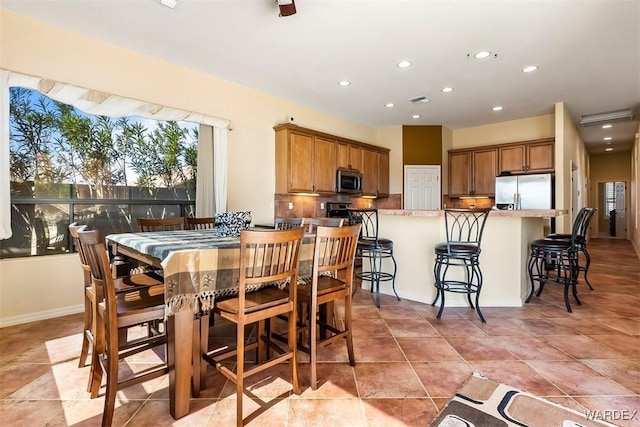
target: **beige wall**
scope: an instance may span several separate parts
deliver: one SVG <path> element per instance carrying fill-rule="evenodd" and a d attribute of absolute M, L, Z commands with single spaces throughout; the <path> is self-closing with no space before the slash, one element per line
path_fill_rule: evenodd
<path fill-rule="evenodd" d="M 548 138 L 555 137 L 554 118 L 554 114 L 548 114 L 516 120 L 500 122 L 487 125 L 452 130 L 452 149 L 467 148 L 479 146 Z"/>
<path fill-rule="evenodd" d="M 640 257 L 640 186 L 638 181 L 640 178 L 640 124 L 635 136 L 635 142 L 631 154 L 631 174 L 630 197 L 629 229 L 629 234 L 628 238 L 632 241 L 639 257 Z"/>
<path fill-rule="evenodd" d="M 555 152 L 556 208 L 569 210 L 575 215 L 581 207 L 590 205 L 588 196 L 589 180 L 589 157 L 575 125 L 572 120 L 570 112 L 564 103 L 555 103 L 555 135 L 556 139 Z M 574 170 L 578 170 L 578 189 L 582 200 L 580 205 L 572 207 L 572 174 Z M 572 215 L 567 215 L 556 220 L 557 231 L 561 233 L 571 233 Z"/>
<path fill-rule="evenodd" d="M 390 194 L 400 194 L 403 190 L 403 170 L 402 147 L 402 126 L 395 126 L 391 127 L 378 129 L 376 135 L 375 144 L 386 148 L 390 149 Z"/>

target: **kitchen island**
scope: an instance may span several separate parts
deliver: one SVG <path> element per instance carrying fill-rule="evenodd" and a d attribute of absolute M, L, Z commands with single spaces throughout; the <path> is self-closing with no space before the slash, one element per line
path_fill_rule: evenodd
<path fill-rule="evenodd" d="M 549 209 L 547 210 L 492 210 L 487 220 L 481 245 L 480 266 L 483 276 L 483 286 L 480 298 L 480 307 L 500 306 L 505 307 L 521 307 L 529 293 L 530 285 L 527 268 L 530 241 L 544 237 L 545 226 L 549 218 L 559 217 L 568 214 L 566 209 Z M 433 271 L 435 259 L 434 248 L 437 243 L 446 241 L 444 210 L 394 210 L 380 209 L 379 214 L 379 235 L 394 241 L 394 253 L 398 266 L 396 278 L 396 290 L 401 298 L 430 304 L 436 296 Z M 468 306 L 465 295 L 448 295 L 446 306 Z M 391 282 L 381 282 L 379 291 L 384 294 L 393 295 Z M 387 272 L 392 270 L 391 261 L 386 261 L 383 267 Z M 363 284 L 363 288 L 369 290 L 369 282 Z"/>

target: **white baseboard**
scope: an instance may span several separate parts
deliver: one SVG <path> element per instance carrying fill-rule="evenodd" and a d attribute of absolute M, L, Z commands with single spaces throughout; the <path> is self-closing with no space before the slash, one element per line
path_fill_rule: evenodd
<path fill-rule="evenodd" d="M 59 308 L 22 315 L 3 318 L 0 318 L 0 328 L 22 324 L 37 321 L 59 317 L 67 315 L 80 313 L 84 312 L 84 305 L 82 304 Z"/>
<path fill-rule="evenodd" d="M 526 296 L 522 300 L 516 299 L 483 299 L 481 295 L 481 307 L 523 307 Z M 420 295 L 404 292 L 398 292 L 401 299 L 413 301 L 428 304 L 432 303 L 434 299 L 426 299 L 424 295 Z M 448 293 L 446 296 L 446 307 L 468 307 L 468 303 L 466 301 L 466 295 L 464 299 L 460 298 L 451 298 L 452 295 Z M 380 294 L 396 297 L 395 296 L 391 289 L 385 289 L 381 286 Z M 361 291 L 370 292 L 370 288 L 368 285 L 366 289 L 362 287 Z M 472 300 L 475 301 L 475 295 Z"/>

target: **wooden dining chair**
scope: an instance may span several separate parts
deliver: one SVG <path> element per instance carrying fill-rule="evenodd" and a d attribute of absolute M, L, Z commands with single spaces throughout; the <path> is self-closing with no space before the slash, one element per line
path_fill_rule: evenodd
<path fill-rule="evenodd" d="M 316 228 L 319 226 L 338 227 L 342 227 L 344 222 L 344 218 L 332 218 L 326 217 L 328 218 L 311 218 L 305 221 L 305 225 L 307 225 L 307 232 L 314 233 Z"/>
<path fill-rule="evenodd" d="M 297 283 L 299 254 L 305 229 L 299 227 L 291 230 L 257 231 L 242 231 L 240 237 L 240 256 L 238 297 L 215 301 L 213 312 L 236 325 L 236 347 L 231 349 L 227 346 L 217 349 L 212 349 L 203 353 L 202 358 L 236 385 L 237 401 L 237 426 L 243 426 L 243 398 L 245 379 L 279 363 L 289 362 L 291 370 L 291 380 L 294 393 L 300 394 L 298 379 L 296 343 L 296 318 L 297 290 L 294 285 L 281 290 L 285 283 Z M 265 321 L 280 315 L 287 315 L 289 336 L 286 349 L 264 340 Z M 257 339 L 246 345 L 245 326 L 257 323 L 258 328 Z M 257 364 L 249 369 L 245 364 L 245 353 L 253 348 L 258 352 Z M 265 361 L 267 347 L 277 350 L 278 354 Z M 235 357 L 235 364 L 223 364 L 223 360 Z M 206 364 L 203 364 L 202 378 L 206 370 Z"/>
<path fill-rule="evenodd" d="M 289 218 L 277 217 L 274 222 L 276 230 L 283 230 L 301 227 L 305 226 L 304 225 L 304 218 Z"/>
<path fill-rule="evenodd" d="M 165 218 L 161 219 L 153 218 L 138 218 L 137 220 L 140 232 L 166 231 L 184 230 L 184 217 L 178 217 L 176 218 Z"/>
<path fill-rule="evenodd" d="M 215 217 L 186 217 L 186 223 L 187 229 L 192 230 L 200 230 L 215 229 Z"/>
<path fill-rule="evenodd" d="M 80 244 L 79 239 L 79 231 L 86 230 L 87 225 L 80 225 L 76 223 L 71 223 L 68 228 L 73 242 L 73 246 L 78 253 L 83 276 L 84 312 L 84 327 L 83 340 L 79 362 L 79 367 L 85 367 L 88 356 L 89 350 L 93 350 L 94 343 L 93 334 L 95 327 L 93 323 L 95 317 L 96 307 L 96 301 L 100 301 L 104 298 L 102 294 L 96 296 L 91 285 L 91 270 L 83 248 Z M 157 291 L 163 289 L 163 284 L 156 276 L 151 273 L 143 273 L 114 278 L 114 285 L 117 293 L 133 291 L 152 286 L 158 286 Z"/>
<path fill-rule="evenodd" d="M 354 260 L 361 226 L 357 224 L 351 226 L 335 227 L 317 226 L 311 280 L 298 286 L 298 302 L 301 312 L 306 314 L 306 319 L 302 320 L 303 327 L 298 330 L 299 338 L 298 348 L 309 354 L 310 360 L 310 377 L 311 387 L 314 391 L 318 385 L 316 364 L 318 348 L 328 345 L 342 339 L 346 340 L 350 366 L 356 366 L 352 336 L 352 297 Z M 344 302 L 344 319 L 336 319 L 333 302 Z"/>
<path fill-rule="evenodd" d="M 106 376 L 106 387 L 102 426 L 110 426 L 112 422 L 117 390 L 162 376 L 168 372 L 166 361 L 166 348 L 161 349 L 165 352 L 163 362 L 139 372 L 128 375 L 119 375 L 120 360 L 136 354 L 159 346 L 166 347 L 165 327 L 149 335 L 123 342 L 120 332 L 123 328 L 163 321 L 165 315 L 164 294 L 163 288 L 156 286 L 150 286 L 127 292 L 117 292 L 116 282 L 125 278 L 112 279 L 111 271 L 103 237 L 98 230 L 78 230 L 78 238 L 80 247 L 90 268 L 91 286 L 97 300 L 93 333 L 94 347 L 92 356 L 91 398 L 98 396 L 103 375 Z"/>

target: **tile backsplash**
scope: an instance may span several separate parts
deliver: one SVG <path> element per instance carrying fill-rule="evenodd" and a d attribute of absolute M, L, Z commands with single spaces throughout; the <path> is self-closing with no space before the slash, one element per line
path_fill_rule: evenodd
<path fill-rule="evenodd" d="M 326 202 L 350 202 L 352 207 L 368 207 L 371 205 L 380 209 L 400 209 L 402 204 L 400 194 L 393 194 L 387 197 L 374 199 L 349 196 L 343 195 L 321 196 L 304 196 L 288 194 L 274 194 L 274 218 L 279 217 L 302 217 L 309 218 L 326 216 Z"/>

